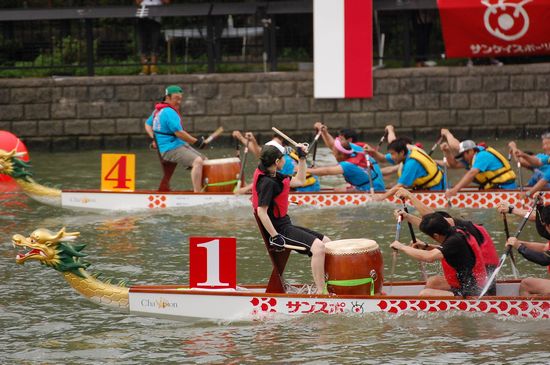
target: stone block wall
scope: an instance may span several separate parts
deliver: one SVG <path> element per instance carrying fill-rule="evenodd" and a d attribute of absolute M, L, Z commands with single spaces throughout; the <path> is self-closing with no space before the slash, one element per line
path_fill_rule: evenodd
<path fill-rule="evenodd" d="M 385 125 L 392 124 L 402 133 L 414 138 L 435 137 L 441 127 L 449 128 L 459 137 L 504 137 L 519 138 L 537 135 L 550 128 L 550 64 L 465 67 L 448 67 L 376 70 L 374 74 L 374 99 L 313 99 L 313 76 L 311 72 L 190 75 L 95 77 L 32 79 L 0 79 L 0 129 L 10 131 L 19 136 L 31 149 L 54 150 L 139 148 L 147 145 L 143 124 L 168 84 L 180 84 L 185 92 L 182 110 L 184 125 L 192 134 L 207 134 L 221 125 L 226 131 L 220 142 L 229 142 L 231 129 L 252 131 L 264 136 L 271 134 L 271 127 L 275 126 L 291 135 L 311 135 L 313 122 L 322 120 L 332 129 L 357 128 L 368 141 L 379 138 Z"/>

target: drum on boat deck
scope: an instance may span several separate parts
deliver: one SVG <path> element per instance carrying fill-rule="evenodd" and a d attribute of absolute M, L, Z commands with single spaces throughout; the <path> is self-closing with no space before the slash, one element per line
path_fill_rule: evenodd
<path fill-rule="evenodd" d="M 383 259 L 378 245 L 375 241 L 366 239 L 347 239 L 343 240 L 332 241 L 325 244 L 325 270 L 327 281 L 327 288 L 328 292 L 340 295 L 367 295 L 378 294 L 381 292 L 383 281 Z"/>
<path fill-rule="evenodd" d="M 204 191 L 209 192 L 232 192 L 238 180 L 237 179 L 240 172 L 241 163 L 239 158 L 233 157 L 234 158 L 212 159 L 203 161 L 202 180 L 205 187 Z"/>

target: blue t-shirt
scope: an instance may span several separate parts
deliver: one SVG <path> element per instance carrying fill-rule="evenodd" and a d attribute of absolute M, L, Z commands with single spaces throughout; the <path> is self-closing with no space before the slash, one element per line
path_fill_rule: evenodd
<path fill-rule="evenodd" d="M 485 150 L 485 148 L 478 146 L 479 151 L 474 155 L 473 163 L 471 168 L 476 168 L 481 172 L 494 171 L 499 169 L 503 167 L 502 163 L 496 156 L 489 152 Z M 512 182 L 503 184 L 498 184 L 498 187 L 504 189 L 512 189 L 516 188 L 516 184 L 513 180 Z"/>
<path fill-rule="evenodd" d="M 538 169 L 542 171 L 543 172 L 545 172 L 550 169 L 550 155 L 544 153 L 540 153 L 536 155 L 536 156 L 542 164 Z"/>
<path fill-rule="evenodd" d="M 547 169 L 543 174 L 543 178 L 548 182 L 550 182 L 550 169 Z"/>
<path fill-rule="evenodd" d="M 527 186 L 533 186 L 542 178 L 544 178 L 544 174 L 548 171 L 550 170 L 550 155 L 544 153 L 540 153 L 535 156 L 536 157 L 537 157 L 542 164 L 543 165 L 539 167 L 534 169 L 533 173 L 529 180 L 527 184 Z M 546 188 L 550 188 L 550 184 L 550 180 L 547 179 L 549 182 L 546 186 Z"/>
<path fill-rule="evenodd" d="M 346 181 L 355 187 L 357 190 L 366 191 L 370 191 L 370 180 L 366 169 L 346 161 L 344 161 L 339 163 L 343 171 L 343 175 Z M 373 187 L 376 192 L 385 191 L 385 186 L 379 166 L 369 155 L 368 157 L 373 167 L 373 171 L 371 171 L 371 177 L 373 181 Z"/>
<path fill-rule="evenodd" d="M 183 130 L 180 117 L 176 111 L 169 107 L 165 107 L 155 117 L 153 112 L 146 122 L 146 123 L 152 127 L 153 131 L 160 132 L 162 133 L 155 133 L 155 136 L 160 154 L 164 154 L 166 152 L 177 148 L 187 144 L 188 143 L 173 135 L 169 135 Z"/>
<path fill-rule="evenodd" d="M 398 180 L 397 183 L 402 185 L 408 188 L 412 188 L 415 180 L 422 177 L 423 177 L 429 174 L 424 167 L 416 160 L 410 157 L 410 150 L 406 157 L 402 167 L 401 175 Z M 429 190 L 444 190 L 444 181 L 446 177 L 444 175 L 440 182 L 440 183 L 428 189 Z M 441 170 L 439 166 L 437 168 Z"/>

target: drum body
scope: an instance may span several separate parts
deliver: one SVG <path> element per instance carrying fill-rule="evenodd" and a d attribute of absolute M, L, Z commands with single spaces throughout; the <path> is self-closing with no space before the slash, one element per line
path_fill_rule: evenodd
<path fill-rule="evenodd" d="M 374 284 L 374 294 L 380 294 L 383 282 L 383 259 L 377 243 L 373 240 L 361 239 L 347 239 L 345 240 L 332 241 L 325 244 L 326 249 L 325 264 L 325 273 L 327 280 L 327 288 L 329 293 L 340 295 L 369 295 L 372 293 L 371 288 Z"/>
<path fill-rule="evenodd" d="M 239 158 L 233 158 L 213 159 L 205 160 L 203 164 L 202 177 L 203 183 L 206 187 L 205 192 L 232 192 L 236 184 L 237 179 L 240 172 L 241 163 Z"/>

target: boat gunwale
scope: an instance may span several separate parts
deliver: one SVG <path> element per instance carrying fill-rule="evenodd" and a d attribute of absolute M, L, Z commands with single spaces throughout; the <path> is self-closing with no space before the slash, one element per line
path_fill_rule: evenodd
<path fill-rule="evenodd" d="M 128 288 L 131 293 L 169 294 L 188 295 L 233 296 L 240 297 L 261 296 L 283 298 L 311 298 L 334 299 L 351 299 L 374 300 L 443 300 L 466 301 L 526 301 L 550 301 L 550 295 L 546 296 L 486 296 L 480 299 L 476 297 L 436 296 L 400 295 L 339 295 L 292 293 L 268 293 L 261 291 L 256 292 L 252 291 L 225 291 L 218 289 L 207 289 L 193 288 L 183 285 L 139 285 Z M 396 282 L 384 288 L 388 288 L 394 286 L 407 286 L 424 285 L 426 282 L 418 281 L 404 281 L 402 282 Z M 264 289 L 268 286 L 259 284 L 241 285 L 241 287 L 249 289 Z M 519 284 L 521 280 L 501 280 L 497 284 Z"/>
<path fill-rule="evenodd" d="M 145 190 L 123 191 L 103 191 L 99 189 L 63 189 L 61 193 L 84 193 L 95 194 L 99 193 L 104 194 L 137 194 L 188 195 L 228 195 L 235 196 L 234 192 L 195 192 L 188 190 L 176 190 L 164 192 L 156 190 Z M 290 195 L 327 195 L 331 194 L 338 195 L 349 195 L 353 194 L 370 195 L 372 194 L 367 191 L 336 191 L 332 189 L 322 189 L 321 191 L 315 192 L 291 192 Z M 457 193 L 521 193 L 521 189 L 491 189 L 481 190 L 477 188 L 464 188 Z M 446 190 L 408 190 L 415 194 L 433 193 L 434 194 L 444 194 Z M 550 189 L 544 188 L 546 189 L 541 189 L 542 192 L 550 192 Z M 252 195 L 248 193 L 240 195 Z M 378 192 L 377 194 L 383 194 L 383 192 Z"/>

